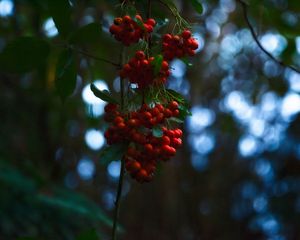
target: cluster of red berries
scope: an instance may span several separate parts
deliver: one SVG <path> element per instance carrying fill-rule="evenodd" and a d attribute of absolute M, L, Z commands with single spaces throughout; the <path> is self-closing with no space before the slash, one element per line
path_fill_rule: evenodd
<path fill-rule="evenodd" d="M 177 117 L 180 115 L 178 102 L 174 101 L 168 102 L 164 99 L 159 103 L 153 103 L 151 106 L 144 104 L 138 109 L 132 110 L 121 111 L 118 105 L 109 103 L 105 108 L 105 113 L 104 120 L 111 124 L 105 133 L 105 137 L 109 145 L 121 143 L 125 143 L 128 147 L 124 155 L 125 167 L 128 173 L 135 179 L 140 182 L 147 182 L 152 179 L 158 162 L 167 160 L 176 154 L 177 149 L 182 145 L 182 130 L 178 128 L 175 129 L 167 128 L 168 119 L 172 117 Z M 130 83 L 137 84 L 138 89 L 145 89 L 152 85 L 161 85 L 166 83 L 167 79 L 170 74 L 169 63 L 172 59 L 195 55 L 195 51 L 198 47 L 198 43 L 192 36 L 190 30 L 185 30 L 179 35 L 164 34 L 162 50 L 163 58 L 158 59 L 145 54 L 143 51 L 137 51 L 132 59 L 121 68 L 120 75 L 121 78 L 127 78 Z M 136 43 L 141 39 L 145 39 L 151 45 L 150 37 L 156 23 L 154 19 L 148 19 L 145 23 L 139 14 L 133 18 L 126 16 L 114 19 L 114 23 L 110 28 L 110 32 L 117 40 L 122 42 L 126 46 Z M 122 1 L 123 4 L 128 1 Z"/>
<path fill-rule="evenodd" d="M 171 130 L 163 127 L 164 135 L 160 138 L 155 137 L 149 133 L 146 137 L 147 141 L 140 143 L 136 143 L 128 148 L 127 152 L 125 156 L 125 164 L 126 169 L 130 174 L 133 178 L 140 182 L 146 182 L 151 181 L 154 175 L 155 169 L 156 171 L 156 166 L 159 161 L 166 161 L 172 157 L 176 154 L 176 149 L 180 147 L 182 144 L 181 136 L 182 138 L 182 132 L 179 128 Z"/>
<path fill-rule="evenodd" d="M 115 39 L 122 42 L 125 46 L 129 46 L 133 43 L 137 43 L 140 39 L 147 36 L 147 34 L 151 33 L 156 23 L 155 19 L 150 18 L 145 23 L 140 15 L 136 15 L 134 19 L 127 15 L 123 17 L 119 17 L 114 19 L 114 24 L 111 25 L 110 29 L 109 29 L 111 34 L 114 35 Z"/>
<path fill-rule="evenodd" d="M 114 144 L 124 142 L 129 143 L 128 149 L 125 155 L 126 170 L 130 173 L 133 178 L 140 182 L 150 181 L 153 177 L 157 162 L 167 160 L 176 154 L 176 149 L 180 147 L 182 143 L 182 131 L 178 128 L 173 130 L 162 127 L 163 134 L 160 138 L 153 135 L 153 128 L 159 124 L 164 125 L 166 120 L 171 117 L 175 117 L 179 115 L 178 104 L 175 100 L 166 105 L 168 106 L 164 106 L 161 104 L 156 104 L 152 107 L 145 104 L 138 110 L 125 114 L 120 113 L 118 110 L 118 105 L 112 104 L 108 104 L 105 108 L 105 120 L 112 124 L 105 133 L 105 136 L 108 144 Z"/>
<path fill-rule="evenodd" d="M 187 55 L 192 56 L 196 55 L 195 54 L 195 50 L 198 48 L 198 44 L 196 40 L 192 37 L 191 33 L 192 32 L 188 30 L 184 30 L 181 34 L 182 35 L 177 35 L 165 34 L 163 37 L 163 47 L 162 45 L 164 58 L 165 59 L 169 61 L 175 58 L 181 58 Z"/>
<path fill-rule="evenodd" d="M 126 64 L 125 64 L 120 72 L 120 76 L 123 78 L 128 78 L 130 82 L 138 85 L 138 88 L 142 89 L 150 85 L 164 83 L 166 82 L 167 78 L 170 74 L 169 65 L 167 61 L 162 61 L 161 68 L 159 72 L 155 74 L 153 65 L 154 57 L 147 58 L 143 51 L 137 51 L 134 57 Z"/>

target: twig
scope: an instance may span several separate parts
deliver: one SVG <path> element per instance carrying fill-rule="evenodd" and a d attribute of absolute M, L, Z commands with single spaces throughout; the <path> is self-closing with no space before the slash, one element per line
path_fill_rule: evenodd
<path fill-rule="evenodd" d="M 125 161 L 124 156 L 121 160 L 120 176 L 119 177 L 117 193 L 115 203 L 115 208 L 113 225 L 112 232 L 112 240 L 116 240 L 116 237 L 118 221 L 120 206 L 120 201 L 122 193 L 123 184 L 125 169 Z M 121 110 L 123 110 L 124 106 L 124 79 L 122 78 L 120 78 L 120 86 Z M 123 64 L 124 54 L 124 47 L 122 47 L 122 49 L 120 53 L 120 61 L 119 65 L 121 66 Z"/>
<path fill-rule="evenodd" d="M 111 61 L 101 57 L 95 56 L 86 51 L 76 48 L 73 46 L 63 43 L 57 43 L 53 46 L 69 49 L 78 53 L 85 56 L 95 60 L 104 62 L 112 65 L 118 68 L 120 68 L 121 65 L 117 63 Z"/>
<path fill-rule="evenodd" d="M 112 240 L 116 240 L 117 239 L 116 236 L 117 231 L 118 219 L 120 207 L 120 198 L 122 194 L 123 183 L 125 168 L 125 162 L 123 158 L 121 160 L 121 164 L 120 175 L 118 185 L 117 194 L 115 204 L 115 208 L 114 217 L 112 233 Z"/>
<path fill-rule="evenodd" d="M 288 68 L 298 73 L 300 73 L 300 70 L 290 65 L 288 65 L 282 61 L 273 56 L 273 55 L 264 48 L 258 39 L 258 37 L 255 32 L 254 28 L 251 23 L 248 16 L 248 8 L 246 3 L 242 0 L 237 0 L 241 5 L 242 6 L 244 18 L 247 24 L 253 38 L 256 43 L 261 50 L 270 58 L 275 62 L 281 66 L 285 68 Z"/>
<path fill-rule="evenodd" d="M 80 54 L 86 56 L 95 60 L 104 62 L 112 65 L 118 68 L 120 68 L 121 65 L 117 63 L 115 63 L 109 60 L 99 57 L 93 55 L 85 51 L 71 47 L 69 48 L 72 49 L 74 51 L 75 51 Z"/>

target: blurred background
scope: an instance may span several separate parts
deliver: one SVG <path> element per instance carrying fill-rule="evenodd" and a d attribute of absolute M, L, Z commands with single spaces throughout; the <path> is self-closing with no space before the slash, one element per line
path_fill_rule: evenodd
<path fill-rule="evenodd" d="M 200 239 L 207 240 L 247 239 L 252 240 L 295 240 L 300 238 L 300 74 L 275 62 L 259 49 L 252 36 L 244 18 L 241 4 L 233 0 L 202 0 L 203 13 L 199 14 L 192 1 L 173 1 L 184 18 L 192 24 L 192 29 L 199 44 L 196 57 L 185 61 L 177 60 L 172 61 L 172 74 L 168 82 L 168 87 L 178 91 L 190 101 L 192 115 L 184 124 L 184 145 L 175 158 L 162 165 L 151 183 L 139 184 L 126 175 L 124 185 L 120 216 L 121 229 L 119 239 L 167 240 L 171 239 L 186 240 Z M 62 239 L 71 240 L 110 239 L 114 203 L 120 168 L 120 161 L 103 162 L 99 156 L 105 144 L 103 133 L 107 127 L 103 120 L 104 102 L 94 96 L 89 87 L 92 81 L 100 90 L 107 89 L 116 97 L 119 90 L 116 68 L 111 65 L 88 57 L 80 51 L 117 62 L 121 46 L 110 36 L 108 29 L 114 17 L 124 14 L 120 9 L 120 1 L 88 0 L 83 1 L 35 0 L 0 0 L 0 52 L 7 48 L 8 43 L 24 36 L 32 36 L 36 39 L 42 39 L 49 47 L 43 47 L 39 41 L 24 48 L 22 37 L 11 51 L 16 55 L 3 62 L 5 53 L 0 54 L 0 215 L 0 239 Z M 300 5 L 298 0 L 249 0 L 247 7 L 249 18 L 263 47 L 276 58 L 300 70 Z M 158 21 L 157 34 L 171 31 L 175 20 L 168 8 L 158 0 L 152 0 L 152 16 Z M 64 52 L 66 40 L 72 43 L 71 53 L 74 64 L 63 78 L 66 82 L 55 88 L 57 63 Z M 136 0 L 136 8 L 145 18 L 146 0 Z M 28 56 L 37 56 L 38 61 L 25 65 Z M 134 52 L 135 46 L 126 50 L 129 55 Z M 67 91 L 72 95 L 67 99 L 64 95 Z M 47 53 L 47 58 L 38 54 Z"/>

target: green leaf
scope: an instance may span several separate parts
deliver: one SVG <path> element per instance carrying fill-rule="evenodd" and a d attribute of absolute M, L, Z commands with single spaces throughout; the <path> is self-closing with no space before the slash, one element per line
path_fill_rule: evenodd
<path fill-rule="evenodd" d="M 184 97 L 179 93 L 171 89 L 166 89 L 166 90 L 169 94 L 170 95 L 172 96 L 173 100 L 175 100 L 179 102 L 180 103 L 186 103 L 186 101 Z"/>
<path fill-rule="evenodd" d="M 145 30 L 145 28 L 144 24 L 141 20 L 134 17 L 133 19 L 142 30 Z"/>
<path fill-rule="evenodd" d="M 106 90 L 100 90 L 92 83 L 90 86 L 91 90 L 94 94 L 97 97 L 104 101 L 111 103 L 118 104 L 118 101 L 111 97 L 110 93 Z"/>
<path fill-rule="evenodd" d="M 179 110 L 179 114 L 178 119 L 184 120 L 187 117 L 185 116 L 190 116 L 193 114 L 189 111 L 189 107 L 187 103 L 183 104 L 179 104 L 178 108 Z"/>
<path fill-rule="evenodd" d="M 71 31 L 71 7 L 69 1 L 70 0 L 47 0 L 47 4 L 49 12 L 52 17 L 56 27 L 61 36 L 65 38 L 68 36 Z"/>
<path fill-rule="evenodd" d="M 102 151 L 100 155 L 100 163 L 104 165 L 105 165 L 113 161 L 116 161 L 121 160 L 128 146 L 127 144 L 113 144 L 115 145 L 108 146 L 103 150 Z"/>
<path fill-rule="evenodd" d="M 23 175 L 16 169 L 6 164 L 1 161 L 0 164 L 0 182 L 5 184 L 9 186 L 13 189 L 18 189 L 25 192 L 30 193 L 31 193 L 35 191 L 37 187 L 35 182 L 31 179 Z"/>
<path fill-rule="evenodd" d="M 163 56 L 161 55 L 157 55 L 154 59 L 152 63 L 151 63 L 153 67 L 154 75 L 155 76 L 160 72 L 163 60 Z"/>
<path fill-rule="evenodd" d="M 194 9 L 197 13 L 202 14 L 203 12 L 203 7 L 201 3 L 197 0 L 190 0 L 191 4 L 192 4 Z"/>
<path fill-rule="evenodd" d="M 57 67 L 56 72 L 56 78 L 55 85 L 58 92 L 58 93 L 63 100 L 67 97 L 72 94 L 76 86 L 76 80 L 77 76 L 75 60 L 74 53 L 70 50 L 64 50 L 60 55 L 58 59 Z"/>
<path fill-rule="evenodd" d="M 91 44 L 96 43 L 101 40 L 100 39 L 102 36 L 102 28 L 101 24 L 97 23 L 90 23 L 80 28 L 71 35 L 69 41 L 72 44 Z"/>
<path fill-rule="evenodd" d="M 94 229 L 90 229 L 92 230 L 87 230 L 83 232 L 82 231 L 76 239 L 77 240 L 100 240 L 99 236 L 98 235 L 96 230 Z"/>
<path fill-rule="evenodd" d="M 111 219 L 107 216 L 97 204 L 83 195 L 76 193 L 76 192 L 61 188 L 53 188 L 51 194 L 38 194 L 37 196 L 33 196 L 39 203 L 44 204 L 54 209 L 58 209 L 62 211 L 68 212 L 72 214 L 77 214 L 87 218 L 96 220 L 101 222 L 107 226 L 111 227 L 112 223 Z"/>
<path fill-rule="evenodd" d="M 187 58 L 181 58 L 181 61 L 185 63 L 188 67 L 192 67 L 194 65 L 188 61 Z"/>
<path fill-rule="evenodd" d="M 30 71 L 35 69 L 45 63 L 49 54 L 50 50 L 49 44 L 45 41 L 41 39 L 34 37 L 19 37 L 13 41 L 8 44 L 0 54 L 0 70 L 10 72 L 18 73 L 22 73 Z"/>
<path fill-rule="evenodd" d="M 185 122 L 182 120 L 182 119 L 174 117 L 170 117 L 172 118 L 169 118 L 169 120 L 176 123 L 180 123 L 180 124 Z"/>
<path fill-rule="evenodd" d="M 159 125 L 157 125 L 152 128 L 152 132 L 153 136 L 159 138 L 163 136 L 163 131 L 161 126 Z"/>

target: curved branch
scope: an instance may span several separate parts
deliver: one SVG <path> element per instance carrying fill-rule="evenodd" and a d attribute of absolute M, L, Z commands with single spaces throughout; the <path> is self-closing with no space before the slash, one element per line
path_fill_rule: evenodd
<path fill-rule="evenodd" d="M 101 57 L 95 56 L 86 51 L 76 48 L 73 46 L 63 43 L 57 43 L 52 45 L 55 45 L 53 46 L 69 49 L 78 53 L 82 55 L 98 61 L 101 61 L 112 65 L 118 68 L 121 68 L 121 64 L 116 63 Z"/>
<path fill-rule="evenodd" d="M 246 3 L 242 0 L 237 0 L 240 4 L 242 6 L 244 18 L 250 31 L 253 38 L 256 43 L 261 50 L 270 58 L 275 62 L 281 66 L 285 68 L 288 68 L 298 73 L 300 73 L 300 70 L 290 65 L 288 65 L 282 61 L 273 56 L 273 55 L 264 48 L 258 39 L 258 37 L 255 32 L 254 28 L 251 23 L 248 16 L 248 7 Z"/>

